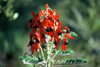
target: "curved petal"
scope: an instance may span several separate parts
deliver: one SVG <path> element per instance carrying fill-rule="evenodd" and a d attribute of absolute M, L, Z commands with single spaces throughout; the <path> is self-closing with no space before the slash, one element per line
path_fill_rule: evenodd
<path fill-rule="evenodd" d="M 71 36 L 72 35 L 67 34 L 65 36 L 71 39 L 76 39 Z"/>
<path fill-rule="evenodd" d="M 67 45 L 62 44 L 62 49 L 65 53 L 65 51 L 67 47 Z"/>
<path fill-rule="evenodd" d="M 32 11 L 33 19 L 35 17 L 35 13 L 33 12 Z"/>

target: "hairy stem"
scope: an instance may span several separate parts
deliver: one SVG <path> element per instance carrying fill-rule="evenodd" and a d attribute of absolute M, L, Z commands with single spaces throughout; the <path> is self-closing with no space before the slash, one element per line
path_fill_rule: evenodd
<path fill-rule="evenodd" d="M 56 55 L 59 51 L 57 51 L 52 58 L 52 61 L 54 59 Z"/>
<path fill-rule="evenodd" d="M 41 46 L 40 47 L 41 53 L 44 60 L 45 60 L 44 54 Z"/>

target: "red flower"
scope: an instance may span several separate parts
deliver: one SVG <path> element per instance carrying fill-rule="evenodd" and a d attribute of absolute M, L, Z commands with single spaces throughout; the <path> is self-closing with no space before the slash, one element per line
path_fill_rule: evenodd
<path fill-rule="evenodd" d="M 65 27 L 62 28 L 66 29 L 66 33 L 65 31 L 66 34 L 65 34 L 62 46 L 62 49 L 65 53 L 66 47 L 67 49 L 68 42 L 67 37 L 71 39 L 75 39 L 69 35 L 70 31 L 69 28 Z"/>
<path fill-rule="evenodd" d="M 54 25 L 53 20 L 45 19 L 45 22 L 44 22 L 46 30 L 47 35 L 51 36 L 51 39 L 49 40 L 51 40 L 54 34 Z"/>
<path fill-rule="evenodd" d="M 32 39 L 32 33 L 30 33 L 30 44 L 29 42 L 28 46 L 31 46 L 31 50 L 33 54 L 37 48 L 38 51 L 40 49 L 41 41 L 41 36 L 37 30 L 36 33 L 34 35 L 34 42 Z"/>
<path fill-rule="evenodd" d="M 63 42 L 62 47 L 62 49 L 65 53 L 66 47 L 67 49 L 68 42 L 66 37 L 65 36 Z"/>
<path fill-rule="evenodd" d="M 33 18 L 29 20 L 28 24 L 30 24 L 26 27 L 30 27 L 32 29 L 29 38 L 30 36 L 30 41 L 28 45 L 29 46 L 31 47 L 32 54 L 33 52 L 34 54 L 35 50 L 39 50 L 41 45 L 41 41 L 45 41 L 43 42 L 46 43 L 45 36 L 45 35 L 49 35 L 51 37 L 50 42 L 53 38 L 54 39 L 55 49 L 57 49 L 60 41 L 59 37 L 62 33 L 66 33 L 64 37 L 63 43 L 62 46 L 62 50 L 65 52 L 66 49 L 68 44 L 67 37 L 71 39 L 75 39 L 69 35 L 70 31 L 67 27 L 63 27 L 64 30 L 65 28 L 66 32 L 62 32 L 61 30 L 62 28 L 62 24 L 60 20 L 59 22 L 59 17 L 60 13 L 59 12 L 56 16 L 56 10 L 55 9 L 53 10 L 50 9 L 47 3 L 46 4 L 45 7 L 46 5 L 46 10 L 43 10 L 43 9 L 38 13 L 40 14 L 35 15 L 34 11 L 33 13 L 32 11 Z"/>
<path fill-rule="evenodd" d="M 59 48 L 58 47 L 59 43 L 60 39 L 59 41 L 59 37 L 56 33 L 54 39 L 55 49 Z"/>
<path fill-rule="evenodd" d="M 60 13 L 58 13 L 55 17 L 55 21 L 58 22 L 59 22 L 59 17 Z"/>
<path fill-rule="evenodd" d="M 44 17 L 45 11 L 42 9 L 38 15 L 38 19 L 42 17 L 43 15 Z"/>
<path fill-rule="evenodd" d="M 35 33 L 35 32 L 40 30 L 39 29 L 38 17 L 36 17 L 35 22 L 32 26 L 32 32 Z"/>
<path fill-rule="evenodd" d="M 30 41 L 28 45 L 29 46 L 31 46 L 30 51 L 31 49 L 32 53 L 34 53 L 36 48 L 34 45 L 35 42 L 31 40 Z"/>
<path fill-rule="evenodd" d="M 55 16 L 55 10 L 56 12 L 55 8 L 53 11 L 51 10 L 48 11 L 51 16 Z"/>
<path fill-rule="evenodd" d="M 39 50 L 40 49 L 41 41 L 41 36 L 39 32 L 37 30 L 36 33 L 34 35 L 35 45 L 37 50 L 38 49 Z"/>
<path fill-rule="evenodd" d="M 46 3 L 45 7 L 46 5 L 46 12 L 48 12 L 49 8 L 48 4 Z"/>
<path fill-rule="evenodd" d="M 29 32 L 30 42 L 32 42 L 32 37 L 33 37 L 31 32 L 30 34 Z M 29 48 L 30 43 L 27 45 Z"/>
<path fill-rule="evenodd" d="M 33 18 L 35 18 L 35 14 L 36 13 L 32 12 Z"/>
<path fill-rule="evenodd" d="M 36 49 L 34 43 L 31 47 L 32 55 L 34 53 Z"/>
<path fill-rule="evenodd" d="M 59 22 L 58 26 L 55 32 L 54 42 L 55 46 L 55 49 L 59 48 L 58 47 L 60 39 L 59 41 L 59 35 L 61 35 L 62 31 L 61 33 L 61 29 L 62 25 L 61 27 L 61 22 Z"/>
<path fill-rule="evenodd" d="M 44 27 L 43 23 L 40 24 L 40 28 L 41 40 L 45 41 L 43 42 L 46 43 L 45 36 Z"/>
<path fill-rule="evenodd" d="M 69 34 L 70 32 L 69 28 L 66 27 L 62 27 L 67 30 L 66 31 L 65 37 L 67 37 L 71 39 L 75 39 Z"/>

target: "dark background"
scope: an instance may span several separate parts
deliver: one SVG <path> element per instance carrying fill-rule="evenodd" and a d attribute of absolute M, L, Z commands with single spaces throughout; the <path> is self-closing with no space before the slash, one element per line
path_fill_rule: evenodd
<path fill-rule="evenodd" d="M 25 65 L 19 60 L 19 56 L 25 55 L 23 54 L 26 52 L 30 52 L 29 47 L 28 49 L 27 45 L 29 42 L 29 37 L 28 33 L 30 32 L 30 28 L 25 27 L 29 24 L 27 24 L 30 18 L 32 18 L 31 12 L 34 11 L 37 15 L 41 9 L 45 9 L 45 5 L 47 2 L 52 9 L 56 9 L 57 14 L 58 13 L 60 12 L 60 21 L 61 21 L 63 26 L 66 26 L 70 28 L 70 30 L 76 32 L 78 35 L 78 37 L 75 37 L 75 40 L 70 40 L 69 38 L 69 43 L 68 48 L 72 49 L 75 53 L 73 55 L 67 56 L 57 56 L 55 59 L 59 58 L 60 60 L 62 59 L 79 58 L 83 58 L 87 60 L 88 62 L 89 63 L 81 64 L 66 65 L 60 66 L 62 65 L 57 66 L 57 65 L 53 67 L 100 67 L 100 0 L 0 0 L 0 67 L 32 67 L 32 65 Z"/>

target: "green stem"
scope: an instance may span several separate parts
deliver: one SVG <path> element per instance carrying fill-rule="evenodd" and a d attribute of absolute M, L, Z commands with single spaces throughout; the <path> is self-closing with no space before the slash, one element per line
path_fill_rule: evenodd
<path fill-rule="evenodd" d="M 35 65 L 32 66 L 35 67 Z"/>
<path fill-rule="evenodd" d="M 59 51 L 57 51 L 52 58 L 52 61 L 54 59 L 56 55 Z"/>
<path fill-rule="evenodd" d="M 45 60 L 44 54 L 42 49 L 40 45 L 40 47 L 41 53 L 44 60 Z"/>
<path fill-rule="evenodd" d="M 49 57 L 48 59 L 49 55 L 48 52 L 49 44 L 47 42 L 47 67 L 48 67 L 49 61 Z"/>
<path fill-rule="evenodd" d="M 47 46 L 47 67 L 50 67 L 51 61 L 51 56 L 49 55 L 51 52 L 51 48 L 49 47 L 50 45 L 48 41 Z"/>
<path fill-rule="evenodd" d="M 53 61 L 51 61 L 51 67 L 53 67 Z"/>

